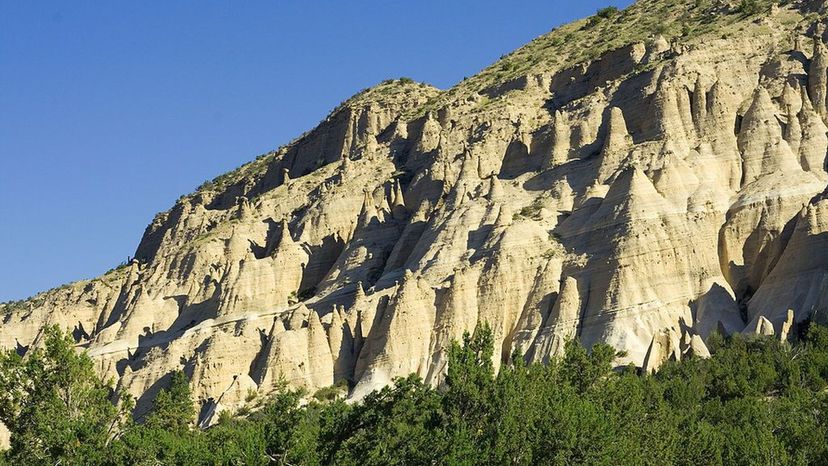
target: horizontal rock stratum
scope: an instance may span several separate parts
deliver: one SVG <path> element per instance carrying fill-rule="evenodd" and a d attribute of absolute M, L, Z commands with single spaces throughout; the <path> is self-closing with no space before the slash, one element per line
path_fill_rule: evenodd
<path fill-rule="evenodd" d="M 23 352 L 38 342 L 41 328 L 51 323 L 65 327 L 94 358 L 99 369 L 136 397 L 139 417 L 174 370 L 185 371 L 201 406 L 201 424 L 210 424 L 219 410 L 240 408 L 253 390 L 266 395 L 283 379 L 312 391 L 346 380 L 354 399 L 412 372 L 437 385 L 446 370 L 446 346 L 484 321 L 494 328 L 496 366 L 518 350 L 529 360 L 544 361 L 559 355 L 566 340 L 577 337 L 587 346 L 604 341 L 627 353 L 617 361 L 655 371 L 665 359 L 708 354 L 703 340 L 713 331 L 785 334 L 806 318 L 828 323 L 828 135 L 828 49 L 825 44 L 825 5 L 821 1 L 759 2 L 755 10 L 722 0 L 642 0 L 622 12 L 611 11 L 555 29 L 445 92 L 407 79 L 387 81 L 347 100 L 315 128 L 288 145 L 201 186 L 155 218 L 147 228 L 132 263 L 91 280 L 48 291 L 23 302 L 3 305 L 0 344 Z"/>

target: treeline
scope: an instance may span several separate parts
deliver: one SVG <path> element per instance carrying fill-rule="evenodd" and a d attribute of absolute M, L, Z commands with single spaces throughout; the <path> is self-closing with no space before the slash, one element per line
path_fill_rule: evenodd
<path fill-rule="evenodd" d="M 518 353 L 495 376 L 492 364 L 493 344 L 491 331 L 485 326 L 450 348 L 448 372 L 444 385 L 434 390 L 411 375 L 351 406 L 340 400 L 303 402 L 302 393 L 284 388 L 269 398 L 259 410 L 239 419 L 226 416 L 214 427 L 204 430 L 193 429 L 195 414 L 187 379 L 182 373 L 174 374 L 170 386 L 157 396 L 154 409 L 140 425 L 130 418 L 132 403 L 95 375 L 90 357 L 73 351 L 71 339 L 50 328 L 43 347 L 22 358 L 12 351 L 0 355 L 0 419 L 12 430 L 11 447 L 2 460 L 13 465 L 121 465 L 184 464 L 188 465 L 419 464 L 630 464 L 737 465 L 828 464 L 828 398 L 825 389 L 828 378 L 828 330 L 820 325 L 804 326 L 798 341 L 792 344 L 760 336 L 709 337 L 712 358 L 667 363 L 655 376 L 641 374 L 634 368 L 612 369 L 616 351 L 607 345 L 595 345 L 588 351 L 574 341 L 567 345 L 564 356 L 545 365 L 525 363 Z"/>

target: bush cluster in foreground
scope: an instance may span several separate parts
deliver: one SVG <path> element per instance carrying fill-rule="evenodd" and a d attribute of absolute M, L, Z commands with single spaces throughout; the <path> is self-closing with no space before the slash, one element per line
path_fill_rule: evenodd
<path fill-rule="evenodd" d="M 525 364 L 517 353 L 496 375 L 492 364 L 493 344 L 491 331 L 485 326 L 451 346 L 446 383 L 434 390 L 415 376 L 407 377 L 351 406 L 340 400 L 302 402 L 303 393 L 285 388 L 270 396 L 263 408 L 243 418 L 225 418 L 217 425 L 204 431 L 193 428 L 195 414 L 187 379 L 182 372 L 173 374 L 171 384 L 156 397 L 154 410 L 139 424 L 130 419 L 132 403 L 95 375 L 89 356 L 75 352 L 70 338 L 50 328 L 44 347 L 22 358 L 12 351 L 0 355 L 0 418 L 12 431 L 11 447 L 2 460 L 14 465 L 140 465 L 163 464 L 199 465 L 432 464 L 632 464 L 737 465 L 828 464 L 828 399 L 825 389 L 828 378 L 828 329 L 814 324 L 804 328 L 797 342 L 790 344 L 772 338 L 712 335 L 709 343 L 714 357 L 667 363 L 656 375 L 641 374 L 634 368 L 612 369 L 616 351 L 607 345 L 594 345 L 589 351 L 576 342 L 568 343 L 564 356 L 547 364 Z"/>

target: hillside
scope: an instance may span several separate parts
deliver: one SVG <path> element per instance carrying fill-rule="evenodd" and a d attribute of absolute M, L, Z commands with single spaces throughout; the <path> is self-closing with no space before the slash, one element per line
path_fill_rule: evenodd
<path fill-rule="evenodd" d="M 432 388 L 415 375 L 401 378 L 355 403 L 344 400 L 337 388 L 321 389 L 312 394 L 283 386 L 265 398 L 251 392 L 238 412 L 225 411 L 216 424 L 204 430 L 193 426 L 196 415 L 186 374 L 174 372 L 168 387 L 160 391 L 143 423 L 130 420 L 128 399 L 114 405 L 109 397 L 113 386 L 95 376 L 89 356 L 72 350 L 73 341 L 51 328 L 42 347 L 21 360 L 13 351 L 0 353 L 0 418 L 13 428 L 11 449 L 0 453 L 0 465 L 76 464 L 109 466 L 130 465 L 394 465 L 413 464 L 606 465 L 615 464 L 702 465 L 824 465 L 828 459 L 828 329 L 818 324 L 804 325 L 788 343 L 771 336 L 735 335 L 724 338 L 716 331 L 707 339 L 713 355 L 667 362 L 656 374 L 643 373 L 634 367 L 614 368 L 615 349 L 599 343 L 588 350 L 576 342 L 568 342 L 561 357 L 542 363 L 526 364 L 517 352 L 495 375 L 492 362 L 493 338 L 485 323 L 449 348 L 449 372 L 440 387 Z M 68 392 L 74 403 L 64 402 Z"/>
<path fill-rule="evenodd" d="M 709 334 L 771 333 L 785 340 L 803 320 L 826 322 L 828 267 L 827 247 L 828 53 L 825 44 L 826 5 L 821 1 L 642 0 L 625 10 L 604 9 L 594 16 L 553 30 L 445 92 L 407 79 L 387 81 L 354 96 L 332 111 L 318 126 L 287 145 L 199 187 L 152 220 L 135 252 L 135 260 L 96 279 L 45 292 L 24 302 L 1 305 L 0 345 L 23 353 L 41 344 L 43 327 L 52 323 L 71 331 L 79 348 L 87 349 L 99 370 L 136 398 L 139 418 L 177 370 L 186 373 L 200 410 L 199 424 L 212 425 L 223 410 L 240 410 L 250 393 L 271 394 L 282 380 L 311 392 L 338 384 L 355 400 L 412 372 L 433 386 L 445 378 L 449 344 L 486 321 L 492 328 L 495 372 L 517 349 L 528 362 L 547 362 L 561 355 L 568 340 L 576 337 L 588 347 L 604 342 L 623 352 L 613 363 L 655 371 L 667 360 L 706 354 Z"/>

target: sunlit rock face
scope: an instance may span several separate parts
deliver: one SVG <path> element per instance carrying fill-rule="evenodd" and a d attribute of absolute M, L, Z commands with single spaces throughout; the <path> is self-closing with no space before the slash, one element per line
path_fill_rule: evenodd
<path fill-rule="evenodd" d="M 449 343 L 486 321 L 494 331 L 496 368 L 519 350 L 527 360 L 544 362 L 559 355 L 568 339 L 577 338 L 587 345 L 605 341 L 626 353 L 618 361 L 655 371 L 666 359 L 709 355 L 704 340 L 714 331 L 787 335 L 802 320 L 828 321 L 828 205 L 826 194 L 828 59 L 821 26 L 808 14 L 820 4 L 794 2 L 758 16 L 743 17 L 719 1 L 712 26 L 665 38 L 649 30 L 648 12 L 659 11 L 671 25 L 697 2 L 664 10 L 659 0 L 642 1 L 612 19 L 568 25 L 533 42 L 447 92 L 405 80 L 385 82 L 346 101 L 314 129 L 288 145 L 207 184 L 158 215 L 148 227 L 131 263 L 93 280 L 46 292 L 24 303 L 5 305 L 0 344 L 24 352 L 39 342 L 39 330 L 50 323 L 68 329 L 97 362 L 99 369 L 136 397 L 139 417 L 176 369 L 189 375 L 205 424 L 225 409 L 239 409 L 254 393 L 267 394 L 283 382 L 313 391 L 345 380 L 354 399 L 411 372 L 436 385 L 445 373 Z"/>

